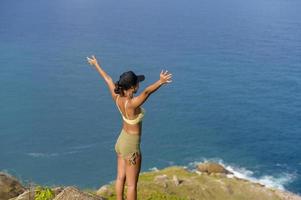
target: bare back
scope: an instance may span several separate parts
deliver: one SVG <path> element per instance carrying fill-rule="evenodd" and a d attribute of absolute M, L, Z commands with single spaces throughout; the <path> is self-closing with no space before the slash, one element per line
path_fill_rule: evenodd
<path fill-rule="evenodd" d="M 131 100 L 133 99 L 126 97 L 120 96 L 118 97 L 116 102 L 119 107 L 121 111 L 124 116 L 127 116 L 128 119 L 135 119 L 137 116 L 141 111 L 140 107 L 131 107 Z M 129 133 L 136 134 L 141 134 L 142 130 L 142 121 L 136 124 L 129 124 L 123 120 L 123 129 Z"/>

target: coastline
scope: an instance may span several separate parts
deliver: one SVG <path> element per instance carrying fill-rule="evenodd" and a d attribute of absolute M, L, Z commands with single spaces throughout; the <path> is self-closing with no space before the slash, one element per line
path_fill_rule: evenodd
<path fill-rule="evenodd" d="M 268 187 L 262 184 L 241 178 L 237 177 L 223 166 L 217 163 L 201 163 L 191 170 L 184 166 L 172 166 L 161 169 L 154 168 L 152 171 L 140 172 L 138 184 L 138 199 L 162 199 L 185 200 L 199 199 L 206 200 L 216 199 L 225 200 L 229 199 L 234 200 L 242 199 L 247 200 L 255 200 L 259 199 L 264 200 L 301 200 L 301 196 L 288 191 L 275 188 Z M 53 198 L 49 198 L 55 200 L 72 199 L 72 196 L 82 196 L 82 199 L 95 199 L 104 200 L 102 199 L 112 200 L 116 198 L 114 185 L 115 181 L 112 181 L 96 190 L 91 188 L 81 189 L 74 185 L 70 186 L 40 186 L 37 184 L 32 188 L 23 185 L 15 178 L 7 174 L 11 179 L 20 183 L 20 187 L 14 189 L 19 191 L 14 193 L 15 197 L 7 198 L 10 200 L 28 200 L 34 199 L 34 190 L 37 194 L 36 188 L 40 187 L 49 188 L 53 191 Z M 3 179 L 4 173 L 2 172 L 0 177 Z M 127 185 L 125 187 L 125 195 L 126 193 Z M 4 195 L 3 194 L 0 189 L 0 195 Z"/>

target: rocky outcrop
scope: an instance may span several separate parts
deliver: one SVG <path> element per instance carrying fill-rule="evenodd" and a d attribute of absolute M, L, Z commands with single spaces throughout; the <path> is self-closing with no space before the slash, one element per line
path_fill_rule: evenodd
<path fill-rule="evenodd" d="M 0 172 L 0 200 L 33 200 L 38 191 L 37 187 L 24 187 L 16 178 L 9 174 L 8 173 Z M 56 187 L 50 188 L 54 195 L 53 200 L 105 200 L 107 199 L 96 194 L 89 192 L 84 192 L 74 186 L 68 186 L 66 187 Z"/>
<path fill-rule="evenodd" d="M 10 200 L 30 200 L 34 199 L 35 191 L 33 190 L 26 190 L 25 192 L 16 197 L 9 199 Z"/>
<path fill-rule="evenodd" d="M 101 187 L 96 191 L 96 194 L 100 196 L 105 196 L 103 195 L 107 196 L 111 196 L 113 193 L 109 188 L 109 186 L 107 185 L 105 185 Z"/>
<path fill-rule="evenodd" d="M 298 196 L 290 192 L 285 191 L 275 190 L 275 193 L 283 200 L 301 200 L 301 196 Z"/>
<path fill-rule="evenodd" d="M 230 173 L 220 165 L 213 163 L 204 163 L 197 166 L 195 170 L 189 170 L 185 167 L 175 166 L 168 167 L 160 170 L 145 172 L 141 172 L 139 176 L 138 187 L 138 199 L 162 199 L 185 200 L 243 200 L 301 200 L 301 197 L 292 193 L 275 189 L 268 188 L 263 185 L 246 180 L 234 177 L 233 175 L 229 176 L 223 174 Z M 115 180 L 109 184 L 103 185 L 97 190 L 86 189 L 82 190 L 74 186 L 58 187 L 51 188 L 52 194 L 55 193 L 51 200 L 97 200 L 116 199 L 115 186 Z M 33 200 L 37 187 L 34 187 L 30 190 L 23 186 L 12 176 L 5 174 L 7 176 L 2 175 L 1 183 L 2 195 L 7 195 L 1 197 L 0 200 Z M 125 195 L 127 191 L 127 187 L 125 184 Z M 3 188 L 10 188 L 13 190 L 8 190 Z M 202 173 L 199 173 L 201 168 Z M 15 196 L 11 198 L 8 197 Z"/>
<path fill-rule="evenodd" d="M 35 188 L 31 188 L 33 189 L 28 189 L 24 192 L 18 196 L 15 197 L 8 200 L 33 200 L 35 196 L 36 190 Z M 59 194 L 64 188 L 62 187 L 54 187 L 56 188 L 52 188 L 52 192 L 53 191 L 55 196 Z"/>
<path fill-rule="evenodd" d="M 58 187 L 52 188 L 53 193 L 54 191 L 55 197 L 52 199 L 55 200 L 106 200 L 106 199 L 102 197 L 95 194 L 84 192 L 80 191 L 77 187 L 73 186 L 69 186 L 64 188 L 62 187 Z M 36 190 L 26 190 L 25 192 L 16 197 L 8 199 L 11 200 L 32 200 L 34 199 Z M 3 198 L 4 199 L 1 198 L 1 200 L 8 200 Z"/>
<path fill-rule="evenodd" d="M 10 175 L 6 173 L 2 172 L 0 172 L 0 199 L 3 200 L 12 198 L 17 196 L 21 194 L 26 190 L 17 179 Z"/>
<path fill-rule="evenodd" d="M 138 184 L 138 199 L 163 199 L 186 200 L 244 200 L 300 200 L 300 197 L 291 193 L 266 187 L 260 184 L 251 182 L 247 180 L 224 175 L 224 174 L 231 173 L 220 165 L 211 163 L 209 166 L 207 162 L 205 166 L 203 173 L 199 173 L 199 169 L 193 170 L 189 170 L 184 167 L 177 166 L 173 166 L 154 171 L 140 173 Z M 114 192 L 109 196 L 103 196 L 112 199 L 116 198 L 114 190 L 115 182 L 110 183 L 112 184 L 106 186 L 106 189 Z"/>
<path fill-rule="evenodd" d="M 198 165 L 197 166 L 197 170 L 201 172 L 210 174 L 213 173 L 229 174 L 233 174 L 231 172 L 227 170 L 221 165 L 217 163 L 213 163 L 207 162 L 206 163 L 202 163 Z"/>
<path fill-rule="evenodd" d="M 105 199 L 94 194 L 89 193 L 85 193 L 81 191 L 77 188 L 73 186 L 68 186 L 53 199 L 56 200 L 105 200 Z"/>

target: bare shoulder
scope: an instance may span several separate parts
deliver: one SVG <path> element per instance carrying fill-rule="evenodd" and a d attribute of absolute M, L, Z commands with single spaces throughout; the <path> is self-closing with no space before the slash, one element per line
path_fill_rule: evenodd
<path fill-rule="evenodd" d="M 132 98 L 132 99 L 129 100 L 128 105 L 129 107 L 134 108 L 140 107 L 147 99 L 149 95 L 147 93 L 143 92 L 137 96 Z"/>
<path fill-rule="evenodd" d="M 116 98 L 117 99 L 119 95 L 117 94 L 113 94 L 112 97 L 113 101 L 116 102 Z"/>

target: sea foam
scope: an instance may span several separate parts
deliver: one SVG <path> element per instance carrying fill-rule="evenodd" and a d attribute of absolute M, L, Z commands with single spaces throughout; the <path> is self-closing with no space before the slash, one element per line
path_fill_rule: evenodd
<path fill-rule="evenodd" d="M 296 174 L 294 173 L 283 172 L 279 174 L 275 175 L 269 175 L 255 176 L 254 172 L 250 170 L 243 167 L 225 163 L 222 159 L 217 158 L 207 159 L 204 158 L 199 161 L 190 162 L 186 167 L 194 172 L 197 165 L 204 162 L 213 162 L 221 164 L 224 168 L 233 173 L 232 177 L 233 176 L 243 179 L 248 180 L 255 183 L 259 183 L 266 186 L 266 187 L 278 189 L 282 190 L 286 190 L 285 186 L 293 182 L 296 178 Z"/>

